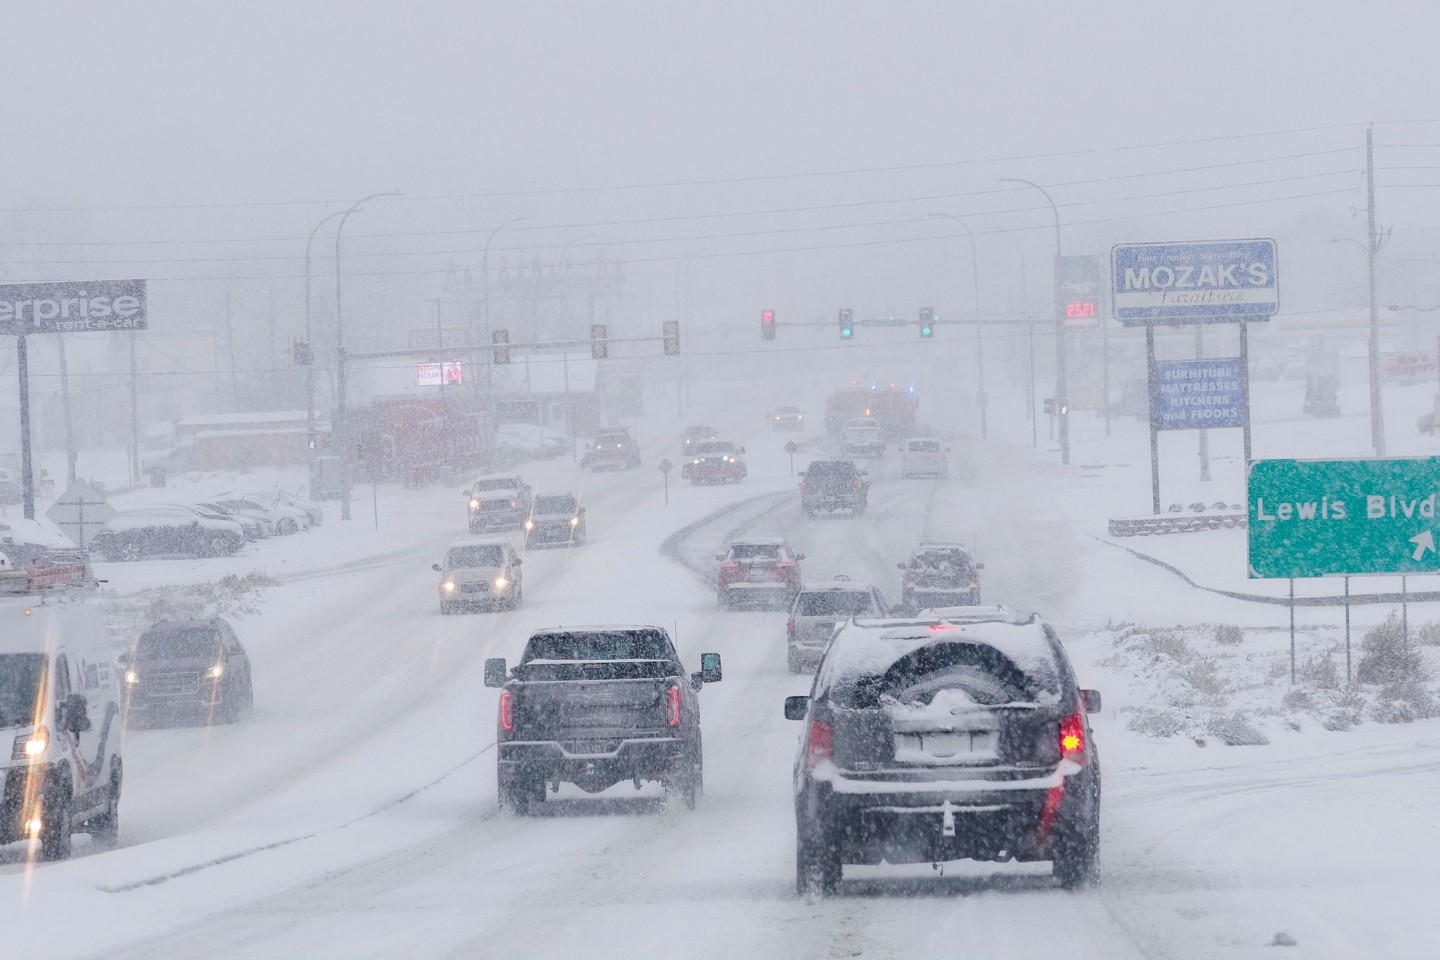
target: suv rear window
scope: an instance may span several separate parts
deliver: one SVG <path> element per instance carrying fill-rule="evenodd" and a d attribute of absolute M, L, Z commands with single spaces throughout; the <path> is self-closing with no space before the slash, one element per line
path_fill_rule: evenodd
<path fill-rule="evenodd" d="M 221 639 L 218 631 L 210 627 L 195 627 L 195 628 L 147 632 L 141 635 L 137 645 L 137 655 L 143 659 L 182 659 L 216 657 L 221 648 Z"/>
<path fill-rule="evenodd" d="M 918 551 L 911 557 L 910 568 L 926 572 L 959 574 L 969 572 L 973 561 L 968 553 L 959 549 L 939 549 L 933 550 Z"/>
<path fill-rule="evenodd" d="M 937 453 L 941 452 L 941 446 L 938 441 L 930 440 L 913 440 L 908 443 L 907 452 L 915 453 Z"/>
<path fill-rule="evenodd" d="M 522 662 L 582 660 L 668 660 L 670 656 L 668 643 L 664 634 L 653 630 L 634 630 L 630 631 L 582 631 L 537 635 L 530 638 Z"/>
<path fill-rule="evenodd" d="M 797 616 L 829 616 L 844 617 L 857 616 L 875 612 L 871 597 L 868 591 L 858 590 L 828 590 L 802 591 L 797 602 Z"/>

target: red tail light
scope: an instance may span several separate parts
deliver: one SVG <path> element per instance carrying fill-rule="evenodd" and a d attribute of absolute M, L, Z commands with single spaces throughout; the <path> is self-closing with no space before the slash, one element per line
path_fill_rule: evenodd
<path fill-rule="evenodd" d="M 861 481 L 857 478 L 852 480 L 852 489 L 859 491 L 861 488 Z"/>
<path fill-rule="evenodd" d="M 800 489 L 802 493 L 808 492 L 808 479 L 802 478 L 800 484 Z"/>
<path fill-rule="evenodd" d="M 681 722 L 681 690 L 677 687 L 670 687 L 667 691 L 667 710 L 668 726 L 677 728 Z"/>
<path fill-rule="evenodd" d="M 794 618 L 790 617 L 787 621 L 787 635 L 792 638 L 796 635 L 796 624 Z"/>
<path fill-rule="evenodd" d="M 508 732 L 514 730 L 514 694 L 509 691 L 503 691 L 500 698 L 500 722 L 503 729 Z"/>
<path fill-rule="evenodd" d="M 807 770 L 813 770 L 821 761 L 831 759 L 833 752 L 833 728 L 831 724 L 821 721 L 812 721 L 807 736 Z"/>
<path fill-rule="evenodd" d="M 1083 718 L 1079 713 L 1062 719 L 1059 726 L 1059 744 L 1061 751 L 1062 759 L 1071 760 L 1077 763 L 1083 764 L 1085 759 L 1085 738 Z"/>

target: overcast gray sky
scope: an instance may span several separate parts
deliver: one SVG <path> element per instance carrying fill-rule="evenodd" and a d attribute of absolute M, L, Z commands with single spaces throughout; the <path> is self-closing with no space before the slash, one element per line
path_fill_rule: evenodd
<path fill-rule="evenodd" d="M 1014 282 L 1015 247 L 993 230 L 1015 230 L 1038 275 L 1052 247 L 1048 209 L 1036 192 L 995 183 L 1001 174 L 1052 184 L 1072 249 L 1101 253 L 1118 239 L 1277 235 L 1286 264 L 1323 268 L 1349 261 L 1332 247 L 1305 261 L 1307 234 L 1364 227 L 1349 211 L 1362 203 L 1363 123 L 1374 119 L 1385 164 L 1440 167 L 1440 145 L 1440 131 L 1439 116 L 1434 49 L 1440 6 L 1415 2 L 1010 3 L 826 2 L 178 2 L 5 4 L 7 146 L 0 154 L 0 208 L 201 207 L 4 213 L 3 276 L 267 277 L 264 281 L 171 284 L 169 297 L 210 310 L 228 288 L 245 304 L 266 296 L 298 316 L 303 237 L 319 217 L 372 191 L 403 190 L 405 199 L 373 204 L 346 229 L 356 255 L 357 319 L 424 312 L 446 263 L 477 264 L 485 233 L 508 217 L 533 217 L 495 242 L 497 248 L 599 244 L 630 260 L 635 310 L 669 310 L 682 256 L 705 254 L 688 268 L 696 322 L 752 318 L 762 305 L 809 317 L 848 302 L 867 310 L 910 310 L 918 302 L 963 302 L 965 246 L 951 224 L 924 220 L 935 210 L 963 215 L 980 236 L 984 310 L 1002 310 Z M 1398 223 L 1397 242 L 1420 243 L 1440 190 L 1389 185 L 1440 182 L 1439 171 L 1386 171 L 1381 220 Z M 875 172 L 637 189 L 552 192 L 581 188 L 871 170 Z M 32 247 L 35 241 L 153 241 L 143 245 Z M 713 256 L 758 250 L 797 250 L 763 256 Z"/>

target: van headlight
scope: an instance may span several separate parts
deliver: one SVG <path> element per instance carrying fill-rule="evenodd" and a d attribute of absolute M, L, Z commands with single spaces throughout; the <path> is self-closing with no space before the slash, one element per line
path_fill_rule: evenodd
<path fill-rule="evenodd" d="M 469 506 L 471 510 L 478 510 L 480 506 L 480 501 L 477 499 L 471 499 L 469 502 Z"/>
<path fill-rule="evenodd" d="M 453 592 L 456 588 L 456 583 L 452 580 L 447 580 L 442 583 L 442 589 L 447 592 Z"/>
<path fill-rule="evenodd" d="M 123 677 L 124 681 L 127 685 L 134 685 L 138 683 L 140 679 L 140 677 L 137 671 L 133 669 L 127 669 L 124 673 Z"/>
<path fill-rule="evenodd" d="M 571 517 L 570 520 L 570 526 L 574 527 L 578 526 L 579 522 L 579 517 Z"/>
<path fill-rule="evenodd" d="M 505 576 L 501 575 L 494 578 L 494 586 L 497 591 L 503 591 L 510 585 L 508 580 Z"/>
<path fill-rule="evenodd" d="M 524 528 L 528 531 L 533 530 L 535 525 L 533 519 L 527 519 L 524 524 Z"/>
<path fill-rule="evenodd" d="M 223 663 L 217 663 L 209 668 L 206 672 L 206 678 L 213 680 L 219 679 L 223 677 L 225 670 Z"/>

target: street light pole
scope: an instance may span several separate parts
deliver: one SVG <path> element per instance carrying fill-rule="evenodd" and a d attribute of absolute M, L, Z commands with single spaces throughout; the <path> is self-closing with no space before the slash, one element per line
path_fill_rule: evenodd
<path fill-rule="evenodd" d="M 1034 324 L 1028 313 L 1028 296 L 1027 263 L 1023 244 L 1012 233 L 1002 228 L 997 232 L 1014 243 L 1020 258 L 1021 299 L 1022 313 L 1027 329 L 1027 372 L 1028 376 L 1027 419 L 1032 423 L 1032 447 L 1038 446 L 1038 418 L 1035 411 Z"/>
<path fill-rule="evenodd" d="M 979 414 L 982 440 L 988 440 L 987 398 L 985 388 L 980 309 L 978 294 L 978 264 L 974 234 L 966 223 L 959 217 L 946 213 L 939 213 L 935 216 L 943 217 L 957 223 L 964 231 L 969 241 L 972 264 L 972 287 L 977 373 L 977 406 Z"/>
<path fill-rule="evenodd" d="M 343 211 L 336 211 L 320 220 L 313 228 L 306 242 L 305 255 L 305 296 L 304 309 L 306 346 L 309 353 L 309 359 L 305 366 L 305 385 L 307 401 L 307 469 L 309 480 L 309 493 L 311 497 L 317 497 L 317 483 L 315 462 L 318 442 L 316 429 L 314 383 L 314 356 L 311 315 L 311 246 L 320 228 L 330 221 L 342 215 Z"/>
<path fill-rule="evenodd" d="M 1369 315 L 1367 357 L 1372 445 L 1376 457 L 1384 457 L 1386 451 L 1379 359 L 1379 340 L 1376 265 L 1376 255 L 1385 245 L 1388 239 L 1388 233 L 1377 232 L 1373 219 L 1372 208 L 1369 227 L 1369 240 L 1367 244 L 1352 238 L 1334 238 L 1327 242 L 1352 244 L 1366 256 L 1368 279 Z"/>
<path fill-rule="evenodd" d="M 346 358 L 344 340 L 344 322 L 342 301 L 341 242 L 344 227 L 350 215 L 357 211 L 363 203 L 382 197 L 401 195 L 397 190 L 372 194 L 357 201 L 341 215 L 335 236 L 336 316 L 336 342 L 337 362 L 335 423 L 332 424 L 332 436 L 337 440 L 340 457 L 341 487 L 341 520 L 351 520 L 351 480 L 347 406 Z"/>
<path fill-rule="evenodd" d="M 1057 278 L 1056 296 L 1052 297 L 1056 307 L 1056 338 L 1057 360 L 1056 383 L 1056 402 L 1067 398 L 1068 387 L 1066 363 L 1066 345 L 1064 319 L 1058 308 L 1058 282 Z M 1047 190 L 1035 182 L 1021 178 L 1002 177 L 999 182 L 1011 182 L 1024 184 L 1038 190 L 1050 205 L 1054 219 L 1055 245 L 1055 268 L 1058 273 L 1062 252 L 1060 219 L 1057 207 Z M 1059 419 L 1059 430 L 1062 464 L 1070 464 L 1070 446 L 1067 408 L 1066 412 L 1057 411 Z"/>

